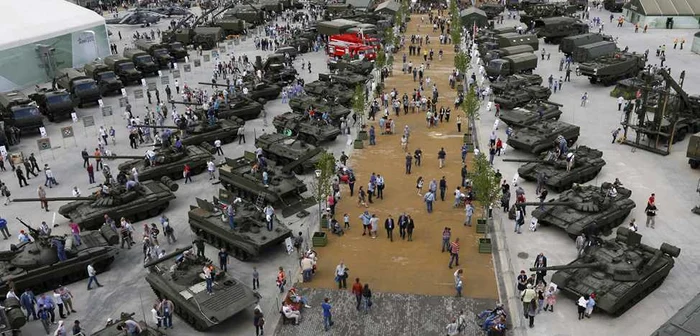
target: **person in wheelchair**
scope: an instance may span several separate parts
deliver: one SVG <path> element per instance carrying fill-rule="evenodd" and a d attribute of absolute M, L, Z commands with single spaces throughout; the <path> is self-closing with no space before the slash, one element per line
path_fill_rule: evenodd
<path fill-rule="evenodd" d="M 332 233 L 338 235 L 338 236 L 342 236 L 344 234 L 344 230 L 341 228 L 340 224 L 337 220 L 333 219 L 331 221 L 331 227 Z"/>

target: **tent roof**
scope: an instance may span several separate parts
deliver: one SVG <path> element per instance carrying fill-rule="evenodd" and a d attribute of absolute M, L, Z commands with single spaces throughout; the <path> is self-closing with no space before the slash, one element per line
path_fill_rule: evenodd
<path fill-rule="evenodd" d="M 633 0 L 625 5 L 625 8 L 638 12 L 647 16 L 700 16 L 700 1 L 694 0 Z"/>
<path fill-rule="evenodd" d="M 55 37 L 105 24 L 105 19 L 95 12 L 64 0 L 5 0 L 0 11 L 0 32 L 0 50 L 5 50 Z"/>
<path fill-rule="evenodd" d="M 471 15 L 476 14 L 480 15 L 484 17 L 487 17 L 486 12 L 482 10 L 475 7 L 470 7 L 466 9 L 465 9 L 460 12 L 460 17 L 463 17 Z"/>
<path fill-rule="evenodd" d="M 374 11 L 376 12 L 382 10 L 388 10 L 392 12 L 398 12 L 400 8 L 400 4 L 397 2 L 393 0 L 389 0 L 377 5 L 377 6 Z"/>

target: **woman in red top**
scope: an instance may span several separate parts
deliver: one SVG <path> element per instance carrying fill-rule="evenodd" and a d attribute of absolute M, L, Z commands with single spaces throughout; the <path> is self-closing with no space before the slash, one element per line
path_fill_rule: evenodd
<path fill-rule="evenodd" d="M 363 288 L 359 278 L 356 278 L 356 280 L 352 287 L 351 292 L 355 295 L 357 303 L 356 308 L 359 312 L 362 299 L 362 288 Z"/>
<path fill-rule="evenodd" d="M 185 163 L 183 171 L 183 176 L 185 179 L 185 185 L 188 181 L 191 182 L 192 182 L 191 175 L 191 169 L 189 165 Z"/>
<path fill-rule="evenodd" d="M 286 283 L 286 278 L 285 273 L 283 269 L 283 267 L 279 267 L 279 269 L 276 282 L 280 290 L 280 293 L 284 293 L 284 287 Z"/>
<path fill-rule="evenodd" d="M 496 151 L 498 156 L 502 155 L 501 154 L 501 151 L 503 147 L 503 144 L 501 139 L 499 137 L 496 142 Z"/>

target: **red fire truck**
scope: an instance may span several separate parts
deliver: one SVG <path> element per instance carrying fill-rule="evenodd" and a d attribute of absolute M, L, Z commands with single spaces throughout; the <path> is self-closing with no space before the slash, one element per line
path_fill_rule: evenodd
<path fill-rule="evenodd" d="M 376 50 L 374 46 L 365 44 L 373 42 L 373 41 L 363 39 L 354 34 L 339 34 L 337 35 L 332 35 L 329 39 L 327 51 L 328 55 L 332 57 L 342 57 L 347 54 L 353 59 L 359 58 L 360 59 L 365 59 L 374 60 L 376 57 Z"/>

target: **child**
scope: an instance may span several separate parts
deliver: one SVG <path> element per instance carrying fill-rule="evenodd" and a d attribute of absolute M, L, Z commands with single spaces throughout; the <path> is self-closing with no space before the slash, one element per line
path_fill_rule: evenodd
<path fill-rule="evenodd" d="M 259 274 L 256 267 L 253 267 L 253 290 L 255 290 L 259 288 L 260 287 L 259 278 Z"/>
<path fill-rule="evenodd" d="M 344 227 L 345 229 L 349 229 L 350 228 L 349 217 L 347 213 L 346 212 L 343 216 L 344 223 Z"/>

